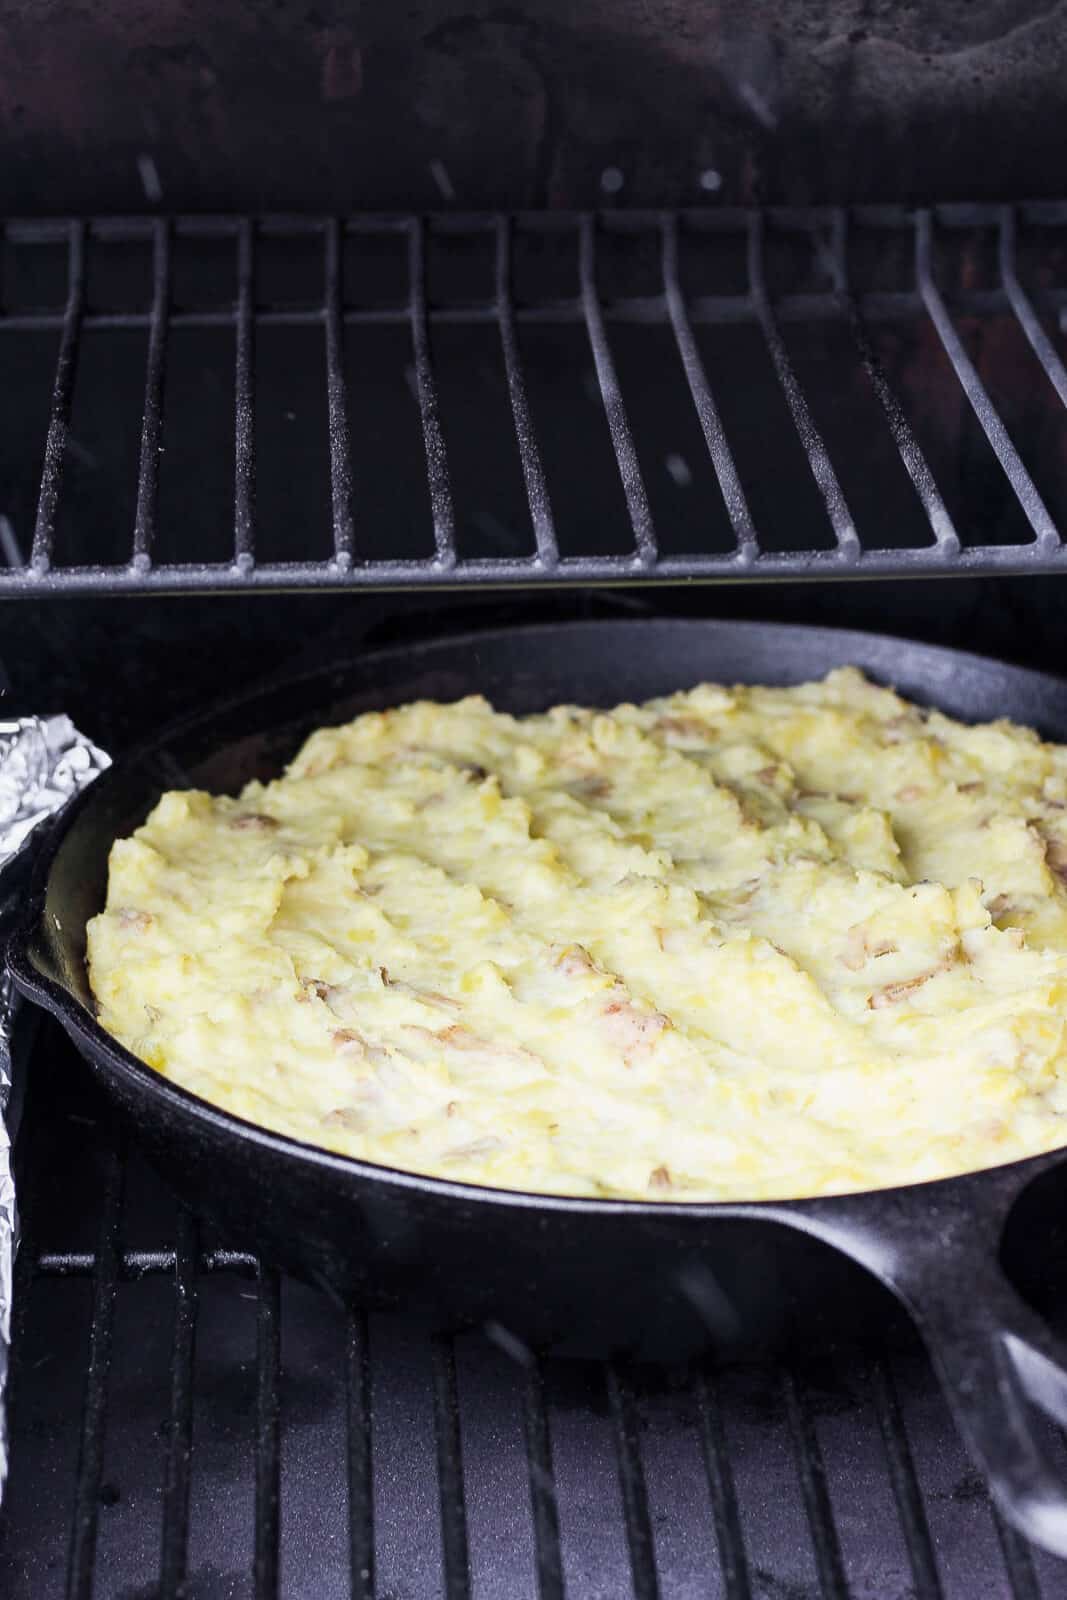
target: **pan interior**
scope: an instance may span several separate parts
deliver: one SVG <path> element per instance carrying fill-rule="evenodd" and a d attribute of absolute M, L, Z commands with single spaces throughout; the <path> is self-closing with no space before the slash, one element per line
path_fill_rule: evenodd
<path fill-rule="evenodd" d="M 962 653 L 866 634 L 822 629 L 665 620 L 579 624 L 486 633 L 372 656 L 268 688 L 218 707 L 165 734 L 155 743 L 119 760 L 78 802 L 41 867 L 45 905 L 29 955 L 38 970 L 63 988 L 82 1017 L 94 1010 L 85 967 L 85 927 L 104 903 L 110 844 L 139 826 L 163 789 L 190 786 L 233 794 L 251 779 L 276 777 L 314 727 L 347 721 L 361 712 L 421 698 L 446 701 L 481 692 L 499 709 L 524 714 L 562 701 L 606 706 L 690 687 L 701 681 L 793 683 L 821 676 L 835 666 L 852 663 L 911 698 L 972 722 L 1006 716 L 1067 740 L 1067 685 L 1049 677 Z"/>

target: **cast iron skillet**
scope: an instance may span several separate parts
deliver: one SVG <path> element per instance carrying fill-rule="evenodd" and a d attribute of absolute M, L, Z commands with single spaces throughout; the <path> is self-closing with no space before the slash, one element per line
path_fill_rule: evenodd
<path fill-rule="evenodd" d="M 1067 1159 L 1053 1154 L 954 1179 L 880 1192 L 784 1203 L 702 1204 L 552 1198 L 466 1186 L 359 1163 L 256 1128 L 173 1086 L 113 1041 L 94 1020 L 84 966 L 85 924 L 103 903 L 108 847 L 142 821 L 163 787 L 195 784 L 226 792 L 277 773 L 313 727 L 420 696 L 446 700 L 480 690 L 502 708 L 524 713 L 563 700 L 609 705 L 711 680 L 791 683 L 851 661 L 911 696 L 969 720 L 1008 715 L 1067 742 L 1067 683 L 971 655 L 861 633 L 753 624 L 658 620 L 563 625 L 485 633 L 379 654 L 223 703 L 118 762 L 67 808 L 39 857 L 26 915 L 12 940 L 9 961 L 18 988 L 54 1013 L 184 1198 L 223 1224 L 229 1235 L 347 1299 L 376 1307 L 418 1306 L 445 1329 L 487 1323 L 556 1353 L 673 1357 L 702 1348 L 726 1358 L 884 1323 L 892 1308 L 885 1287 L 910 1311 L 926 1342 L 956 1418 L 1005 1515 L 1028 1536 L 1067 1557 L 1067 1490 L 1045 1456 L 1033 1404 L 1067 1424 L 1067 1351 L 1010 1283 L 998 1259 L 1005 1222 L 1019 1200 L 1027 1235 L 1047 1241 L 1065 1217 Z"/>

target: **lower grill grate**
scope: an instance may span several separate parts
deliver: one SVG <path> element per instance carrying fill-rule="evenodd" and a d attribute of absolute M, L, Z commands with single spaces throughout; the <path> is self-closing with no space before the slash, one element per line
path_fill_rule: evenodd
<path fill-rule="evenodd" d="M 205 1233 L 171 1199 L 115 1124 L 60 1034 L 48 1024 L 36 1044 L 23 1142 L 26 1233 L 18 1268 L 12 1410 L 14 1453 L 0 1566 L 0 1588 L 12 1600 L 113 1596 L 128 1600 L 223 1600 L 272 1597 L 482 1600 L 670 1600 L 699 1595 L 732 1600 L 1003 1600 L 1049 1600 L 1064 1592 L 1065 1568 L 1002 1527 L 955 1434 L 931 1374 L 915 1347 L 827 1354 L 792 1369 L 649 1371 L 571 1363 L 529 1363 L 501 1332 L 435 1341 L 409 1319 L 351 1314 Z"/>

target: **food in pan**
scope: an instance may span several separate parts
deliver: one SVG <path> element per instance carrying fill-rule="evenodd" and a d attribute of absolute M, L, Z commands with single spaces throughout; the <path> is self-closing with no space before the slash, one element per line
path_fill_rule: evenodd
<path fill-rule="evenodd" d="M 796 688 L 708 686 L 608 712 L 565 706 L 522 719 L 498 713 L 483 699 L 408 705 L 314 733 L 281 778 L 228 799 L 196 791 L 165 793 L 141 829 L 113 846 L 106 909 L 88 927 L 89 972 L 103 1027 L 168 1079 L 244 1118 L 307 1142 L 385 1165 L 485 1185 L 564 1194 L 669 1200 L 785 1198 L 881 1187 L 975 1169 L 1067 1144 L 1067 751 L 1008 721 L 968 727 L 842 669 Z"/>

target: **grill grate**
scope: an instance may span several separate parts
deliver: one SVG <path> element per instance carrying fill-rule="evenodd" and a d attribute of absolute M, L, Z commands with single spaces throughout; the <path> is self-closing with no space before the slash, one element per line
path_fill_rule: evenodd
<path fill-rule="evenodd" d="M 436 1596 L 518 1600 L 666 1600 L 700 1594 L 727 1600 L 860 1600 L 1050 1600 L 1063 1592 L 1065 1567 L 1000 1526 L 953 1433 L 929 1369 L 907 1345 L 821 1360 L 808 1368 L 654 1372 L 534 1361 L 503 1332 L 436 1341 L 402 1319 L 341 1313 L 316 1293 L 288 1282 L 251 1256 L 207 1239 L 141 1163 L 55 1029 L 47 1026 L 31 1062 L 25 1212 L 12 1395 L 14 1458 L 0 1559 L 0 1583 L 11 1600 L 81 1595 L 232 1597 Z M 96 1198 L 72 1214 L 70 1195 Z"/>
<path fill-rule="evenodd" d="M 26 335 L 58 337 L 29 559 L 0 572 L 0 594 L 450 586 L 1051 571 L 1067 567 L 1057 523 L 1067 496 L 1037 485 L 1059 466 L 1057 444 L 1040 470 L 1001 414 L 982 372 L 982 342 L 1018 332 L 1034 365 L 1018 381 L 1046 389 L 1044 420 L 1060 442 L 1067 385 L 1058 321 L 1067 304 L 1059 277 L 1067 203 L 1012 207 L 960 206 L 914 211 L 890 208 L 560 215 L 234 219 L 202 218 L 7 222 L 2 235 L 12 283 L 30 279 L 29 293 L 8 293 L 0 313 L 0 350 Z M 299 533 L 291 560 L 263 553 L 257 516 L 257 344 L 282 328 L 317 346 L 327 422 L 330 538 L 320 560 L 306 557 L 316 530 Z M 60 552 L 59 527 L 76 440 L 71 429 L 88 339 L 145 338 L 143 393 L 132 529 L 124 553 L 98 560 L 79 525 L 70 561 Z M 438 341 L 452 325 L 494 331 L 508 419 L 525 494 L 525 552 L 465 553 L 448 437 L 470 426 L 445 404 Z M 919 538 L 900 547 L 861 530 L 790 341 L 793 331 L 844 329 L 923 515 Z M 361 339 L 375 327 L 406 332 L 430 515 L 424 554 L 401 557 L 376 547 L 361 489 L 368 442 L 352 424 L 349 380 L 364 358 Z M 584 333 L 594 392 L 621 484 L 621 547 L 608 552 L 556 513 L 544 442 L 558 422 L 534 415 L 529 379 L 535 333 L 555 327 Z M 181 529 L 161 529 L 160 482 L 171 424 L 165 397 L 174 335 L 194 328 L 232 340 L 213 373 L 233 394 L 231 436 L 201 441 L 205 455 L 233 452 L 231 503 L 212 531 L 213 559 L 181 559 Z M 830 532 L 828 547 L 776 548 L 778 529 L 758 526 L 722 397 L 750 375 L 733 360 L 709 358 L 701 343 L 708 330 L 746 328 L 758 336 Z M 879 353 L 876 331 L 899 326 L 951 375 L 940 403 L 985 440 L 1027 529 L 1025 539 L 970 542 L 961 535 L 915 424 L 916 394 L 901 396 Z M 701 506 L 710 533 L 682 552 L 666 536 L 670 515 L 657 510 L 633 417 L 634 383 L 620 369 L 617 345 L 626 328 L 657 330 L 657 360 L 672 363 L 692 402 L 720 503 Z M 176 252 L 223 250 L 233 295 L 198 305 L 178 298 Z M 318 288 L 295 299 L 265 297 L 264 252 L 315 255 Z M 492 256 L 488 285 L 457 296 L 439 262 L 483 247 Z M 400 246 L 388 296 L 349 285 L 380 246 Z M 66 287 L 43 306 L 35 253 L 62 250 Z M 568 294 L 525 269 L 540 251 L 569 263 Z M 93 287 L 94 263 L 107 258 L 123 287 L 104 305 Z M 118 271 L 147 250 L 151 258 L 143 296 Z M 720 282 L 719 257 L 735 247 L 744 265 L 740 279 Z M 645 266 L 607 287 L 620 253 Z M 724 510 L 731 539 L 719 549 L 709 529 Z M 114 425 L 135 438 L 135 418 L 118 415 Z M 160 558 L 161 532 L 180 558 Z M 979 269 L 992 240 L 996 269 Z M 480 517 L 500 523 L 499 509 L 490 503 Z"/>

